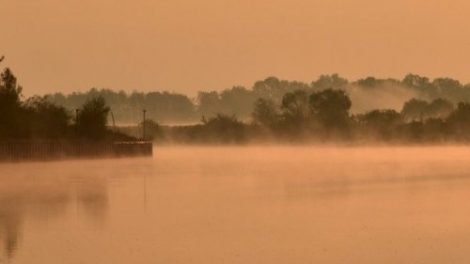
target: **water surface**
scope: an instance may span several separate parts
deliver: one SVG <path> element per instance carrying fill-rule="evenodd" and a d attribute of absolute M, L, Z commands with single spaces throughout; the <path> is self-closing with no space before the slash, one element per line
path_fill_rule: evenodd
<path fill-rule="evenodd" d="M 460 147 L 360 148 L 306 147 L 157 147 L 153 158 L 89 160 L 0 164 L 0 263 L 469 263 L 470 259 L 470 148 Z"/>

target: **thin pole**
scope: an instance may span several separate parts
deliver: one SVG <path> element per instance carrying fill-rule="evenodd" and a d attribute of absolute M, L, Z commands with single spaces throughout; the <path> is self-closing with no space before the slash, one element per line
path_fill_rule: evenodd
<path fill-rule="evenodd" d="M 114 116 L 113 111 L 110 111 L 112 119 L 113 125 L 113 129 L 116 130 L 115 120 Z"/>
<path fill-rule="evenodd" d="M 145 140 L 146 136 L 146 111 L 147 110 L 143 109 L 143 120 L 142 124 L 143 134 L 143 140 Z"/>

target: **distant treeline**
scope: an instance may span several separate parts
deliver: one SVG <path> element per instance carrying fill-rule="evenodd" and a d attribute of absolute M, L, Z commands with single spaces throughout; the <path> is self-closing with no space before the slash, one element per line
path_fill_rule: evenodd
<path fill-rule="evenodd" d="M 183 94 L 164 92 L 137 92 L 127 93 L 123 91 L 115 91 L 107 89 L 92 89 L 84 93 L 74 93 L 66 95 L 59 93 L 47 95 L 48 101 L 73 111 L 91 98 L 101 97 L 106 100 L 115 119 L 118 124 L 134 124 L 142 120 L 142 109 L 146 109 L 148 117 L 163 124 L 193 123 L 200 121 L 202 117 L 211 118 L 218 114 L 229 115 L 235 115 L 239 120 L 247 121 L 251 119 L 251 115 L 254 109 L 254 103 L 260 98 L 269 100 L 279 105 L 285 94 L 300 90 L 309 94 L 327 89 L 344 90 L 353 102 L 352 113 L 360 113 L 379 108 L 388 108 L 396 110 L 400 110 L 404 102 L 412 98 L 429 101 L 439 98 L 444 99 L 454 104 L 470 101 L 470 84 L 465 85 L 456 80 L 449 78 L 437 78 L 433 80 L 418 75 L 410 74 L 401 80 L 393 79 L 379 79 L 370 77 L 352 82 L 336 74 L 332 75 L 322 75 L 316 80 L 310 83 L 282 80 L 275 77 L 270 77 L 264 80 L 255 82 L 251 89 L 239 86 L 219 92 L 213 91 L 198 93 L 197 98 L 191 98 Z"/>
<path fill-rule="evenodd" d="M 470 141 L 470 104 L 465 102 L 458 103 L 456 107 L 450 100 L 439 98 L 435 99 L 430 102 L 418 99 L 411 99 L 404 104 L 400 112 L 393 109 L 378 109 L 359 114 L 351 114 L 352 101 L 344 90 L 327 89 L 322 91 L 312 92 L 298 90 L 284 94 L 279 104 L 273 100 L 260 98 L 255 101 L 251 122 L 242 122 L 234 116 L 219 114 L 214 117 L 203 119 L 201 124 L 184 126 L 161 126 L 149 119 L 144 123 L 149 137 L 161 142 L 186 143 L 239 143 L 262 142 L 340 142 L 373 143 L 385 142 L 390 143 L 461 143 Z M 127 132 L 132 134 L 132 129 L 126 128 Z M 134 130 L 134 134 L 142 129 L 142 125 L 138 130 Z"/>

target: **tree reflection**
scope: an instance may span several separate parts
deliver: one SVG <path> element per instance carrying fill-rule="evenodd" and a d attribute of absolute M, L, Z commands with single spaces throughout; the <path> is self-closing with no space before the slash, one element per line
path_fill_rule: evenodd
<path fill-rule="evenodd" d="M 36 181 L 30 177 L 0 177 L 0 263 L 5 259 L 9 259 L 13 258 L 20 245 L 22 234 L 23 224 L 26 218 L 35 220 L 52 218 L 65 214 L 69 206 L 73 206 L 73 202 L 76 202 L 78 207 L 83 208 L 81 212 L 93 219 L 100 221 L 105 218 L 108 204 L 108 198 L 106 181 L 103 179 L 98 179 L 94 178 L 85 180 L 76 181 L 48 177 L 40 181 Z"/>

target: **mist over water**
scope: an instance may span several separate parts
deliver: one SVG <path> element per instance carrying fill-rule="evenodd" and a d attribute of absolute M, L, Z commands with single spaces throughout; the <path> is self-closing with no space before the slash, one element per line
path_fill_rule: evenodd
<path fill-rule="evenodd" d="M 281 146 L 219 147 L 157 147 L 153 158 L 86 160 L 48 162 L 0 163 L 0 263 L 468 263 L 470 246 L 469 216 L 466 202 L 470 197 L 470 147 L 303 147 Z"/>

